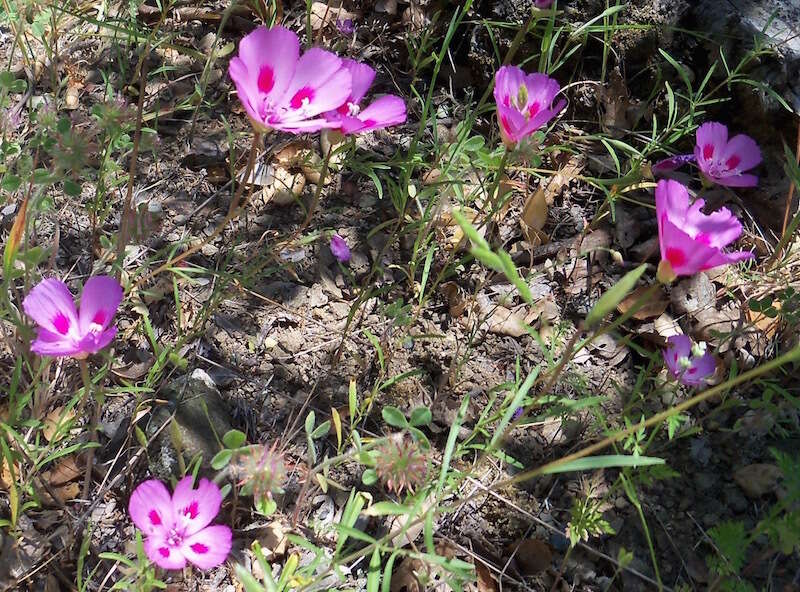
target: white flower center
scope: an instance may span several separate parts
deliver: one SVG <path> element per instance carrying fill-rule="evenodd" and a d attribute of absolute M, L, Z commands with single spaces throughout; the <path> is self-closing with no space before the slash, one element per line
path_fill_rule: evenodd
<path fill-rule="evenodd" d="M 685 370 L 691 366 L 691 362 L 689 358 L 685 356 L 678 358 L 678 364 L 681 368 Z"/>

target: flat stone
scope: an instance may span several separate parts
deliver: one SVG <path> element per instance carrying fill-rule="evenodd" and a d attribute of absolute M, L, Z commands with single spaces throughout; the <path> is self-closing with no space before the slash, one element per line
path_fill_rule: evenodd
<path fill-rule="evenodd" d="M 207 468 L 212 458 L 221 448 L 221 439 L 226 432 L 232 429 L 230 412 L 226 403 L 222 398 L 212 378 L 202 369 L 196 369 L 190 374 L 171 382 L 165 387 L 160 395 L 168 400 L 168 404 L 157 407 L 152 413 L 145 432 L 150 439 L 165 422 L 172 423 L 162 430 L 153 445 L 154 452 L 151 456 L 150 469 L 153 475 L 165 479 L 171 476 L 180 476 L 180 464 L 178 457 L 182 455 L 185 466 L 197 455 L 202 455 L 202 466 Z"/>
<path fill-rule="evenodd" d="M 710 33 L 735 38 L 734 42 L 739 48 L 750 49 L 753 38 L 760 38 L 767 46 L 774 47 L 778 55 L 777 65 L 764 75 L 768 82 L 788 103 L 796 113 L 800 113 L 800 20 L 800 4 L 795 0 L 699 0 L 694 3 L 693 13 L 698 22 L 707 27 Z"/>

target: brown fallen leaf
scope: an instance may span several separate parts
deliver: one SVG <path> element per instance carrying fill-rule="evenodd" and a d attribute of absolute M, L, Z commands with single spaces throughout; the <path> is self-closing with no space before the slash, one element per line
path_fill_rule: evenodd
<path fill-rule="evenodd" d="M 474 563 L 476 570 L 477 581 L 476 586 L 479 592 L 495 592 L 499 589 L 497 580 L 496 580 L 491 571 L 484 563 L 476 559 Z"/>
<path fill-rule="evenodd" d="M 632 315 L 635 320 L 644 320 L 657 317 L 664 313 L 669 303 L 664 292 L 663 288 L 659 288 L 655 295 Z M 617 305 L 617 310 L 622 314 L 627 313 L 634 305 L 638 300 L 642 298 L 649 289 L 647 286 L 641 286 L 632 292 Z"/>
<path fill-rule="evenodd" d="M 540 232 L 544 227 L 547 221 L 548 209 L 554 202 L 556 197 L 568 183 L 580 173 L 585 163 L 581 156 L 575 155 L 547 181 L 542 181 L 535 192 L 529 195 L 526 199 L 520 221 L 523 234 L 528 241 L 536 247 L 548 241 L 542 240 L 547 236 Z"/>
<path fill-rule="evenodd" d="M 462 288 L 455 282 L 447 282 L 440 285 L 440 290 L 445 297 L 448 303 L 450 317 L 457 318 L 463 314 L 467 307 L 468 301 Z"/>
<path fill-rule="evenodd" d="M 329 1 L 329 2 L 316 1 L 311 4 L 310 18 L 312 29 L 316 31 L 331 24 L 335 24 L 339 20 L 353 20 L 361 16 L 357 13 L 347 11 L 342 6 L 337 6 L 338 2 Z"/>
<path fill-rule="evenodd" d="M 49 443 L 56 435 L 60 431 L 62 435 L 65 433 L 75 416 L 74 409 L 65 410 L 63 406 L 59 406 L 48 413 L 43 422 L 44 423 L 43 434 Z"/>
<path fill-rule="evenodd" d="M 748 307 L 746 311 L 747 312 L 748 320 L 761 331 L 762 331 L 767 339 L 772 339 L 775 335 L 779 326 L 780 322 L 777 317 L 769 317 L 763 313 L 753 311 Z M 781 303 L 778 301 L 772 305 L 779 309 Z"/>
<path fill-rule="evenodd" d="M 747 497 L 752 498 L 758 498 L 766 494 L 777 491 L 778 486 L 778 482 L 782 475 L 781 470 L 775 464 L 761 463 L 758 463 L 744 466 L 736 470 L 733 475 L 734 479 L 744 492 Z"/>
<path fill-rule="evenodd" d="M 77 479 L 83 475 L 83 468 L 78 465 L 74 455 L 69 455 L 58 460 L 52 468 L 43 473 L 43 477 L 53 486 L 60 486 Z"/>
<path fill-rule="evenodd" d="M 552 560 L 552 551 L 549 545 L 537 539 L 522 539 L 514 542 L 509 545 L 506 550 L 508 556 L 513 556 L 521 574 L 527 576 L 531 576 L 547 570 L 551 566 Z"/>

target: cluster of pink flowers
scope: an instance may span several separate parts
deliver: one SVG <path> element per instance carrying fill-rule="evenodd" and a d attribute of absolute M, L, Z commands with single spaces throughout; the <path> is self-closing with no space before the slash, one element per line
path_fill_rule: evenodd
<path fill-rule="evenodd" d="M 346 134 L 375 130 L 406 121 L 406 107 L 402 98 L 392 95 L 381 96 L 363 109 L 361 103 L 375 77 L 375 71 L 370 66 L 342 58 L 331 52 L 318 48 L 310 48 L 300 56 L 300 41 L 295 33 L 283 27 L 277 26 L 271 28 L 259 27 L 241 40 L 238 55 L 229 62 L 229 73 L 236 86 L 238 96 L 254 126 L 260 130 L 276 129 L 292 133 L 312 132 L 325 128 L 335 128 Z"/>

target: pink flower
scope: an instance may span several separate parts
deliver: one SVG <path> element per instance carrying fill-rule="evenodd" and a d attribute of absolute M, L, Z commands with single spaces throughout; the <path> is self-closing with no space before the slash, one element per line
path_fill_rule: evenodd
<path fill-rule="evenodd" d="M 86 281 L 82 294 L 79 312 L 76 308 L 73 296 L 64 282 L 51 278 L 43 280 L 30 291 L 23 301 L 23 309 L 37 324 L 37 338 L 31 343 L 31 351 L 40 355 L 60 357 L 69 356 L 82 359 L 103 349 L 112 341 L 116 333 L 116 327 L 110 324 L 122 299 L 123 291 L 119 283 L 109 276 L 95 276 Z"/>
<path fill-rule="evenodd" d="M 696 133 L 696 145 L 694 151 L 698 166 L 706 178 L 721 185 L 735 187 L 752 187 L 757 185 L 758 179 L 756 175 L 742 173 L 757 166 L 762 160 L 760 151 L 755 141 L 747 135 L 739 134 L 728 140 L 728 131 L 725 125 L 715 122 L 709 122 L 700 126 Z"/>
<path fill-rule="evenodd" d="M 219 512 L 223 496 L 216 484 L 202 478 L 197 489 L 193 489 L 193 476 L 187 476 L 177 483 L 172 496 L 161 481 L 149 480 L 142 483 L 132 493 L 129 503 L 129 512 L 134 523 L 147 537 L 144 543 L 145 552 L 152 562 L 165 569 L 181 569 L 189 561 L 201 569 L 209 569 L 224 562 L 232 547 L 232 530 L 226 525 L 209 525 Z"/>
<path fill-rule="evenodd" d="M 694 154 L 679 154 L 659 161 L 651 166 L 651 171 L 654 176 L 659 176 L 665 173 L 674 171 L 680 168 L 684 165 L 690 162 L 694 162 L 696 158 Z"/>
<path fill-rule="evenodd" d="M 557 81 L 541 73 L 526 74 L 522 69 L 514 66 L 504 66 L 497 70 L 494 91 L 497 108 L 497 114 L 502 140 L 510 148 L 546 124 L 562 110 L 566 103 L 563 99 L 553 107 L 553 100 L 560 91 L 560 87 Z"/>
<path fill-rule="evenodd" d="M 296 34 L 280 26 L 271 28 L 259 27 L 240 40 L 238 56 L 230 60 L 229 73 L 235 84 L 239 98 L 253 124 L 260 129 L 274 128 L 293 133 L 316 131 L 322 128 L 339 127 L 342 122 L 325 119 L 322 114 L 337 108 L 347 100 L 351 92 L 351 77 L 349 71 L 342 67 L 342 60 L 334 54 L 319 48 L 312 48 L 299 56 L 299 41 Z"/>
<path fill-rule="evenodd" d="M 548 8 L 552 4 L 553 0 L 535 0 L 534 4 L 536 8 L 545 9 L 543 8 Z"/>
<path fill-rule="evenodd" d="M 690 207 L 688 189 L 679 182 L 671 180 L 660 180 L 657 185 L 655 194 L 657 219 L 662 263 L 659 267 L 659 276 L 662 281 L 671 281 L 676 276 L 688 276 L 718 266 L 733 263 L 754 257 L 752 253 L 744 251 L 725 253 L 722 249 L 737 239 L 741 233 L 742 227 L 738 219 L 725 208 L 708 215 L 701 212 L 705 200 L 698 199 Z M 663 271 L 666 262 L 671 269 Z"/>
<path fill-rule="evenodd" d="M 690 338 L 684 335 L 675 335 L 668 338 L 668 346 L 663 352 L 664 360 L 669 371 L 678 381 L 687 386 L 698 386 L 706 383 L 706 378 L 714 374 L 716 367 L 716 361 L 713 355 L 706 351 L 706 345 L 703 341 L 693 345 Z"/>
<path fill-rule="evenodd" d="M 351 253 L 349 247 L 344 239 L 335 234 L 331 237 L 330 244 L 330 249 L 335 258 L 341 263 L 348 263 L 351 258 Z"/>
<path fill-rule="evenodd" d="M 342 67 L 350 73 L 352 82 L 352 88 L 348 97 L 338 108 L 325 114 L 326 118 L 331 121 L 341 121 L 340 131 L 345 134 L 349 134 L 383 128 L 393 125 L 404 123 L 406 119 L 406 104 L 400 97 L 393 95 L 386 95 L 379 98 L 362 110 L 360 106 L 360 102 L 370 87 L 375 77 L 375 70 L 369 66 L 349 59 L 344 59 Z"/>

